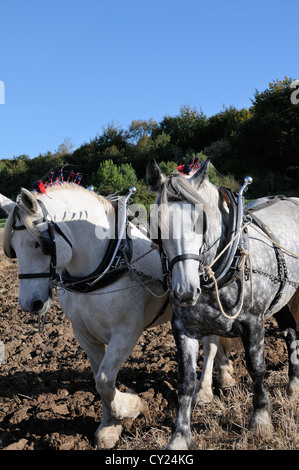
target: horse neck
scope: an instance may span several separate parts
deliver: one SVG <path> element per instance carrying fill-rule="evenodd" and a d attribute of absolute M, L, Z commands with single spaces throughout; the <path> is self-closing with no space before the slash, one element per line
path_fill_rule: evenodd
<path fill-rule="evenodd" d="M 67 270 L 71 275 L 82 276 L 89 274 L 97 268 L 103 259 L 107 251 L 110 241 L 118 234 L 114 234 L 114 215 L 112 212 L 108 214 L 103 211 L 103 207 L 99 207 L 98 216 L 97 220 L 87 220 L 80 224 L 79 221 L 74 228 L 75 237 L 75 241 L 72 259 L 67 268 Z"/>
<path fill-rule="evenodd" d="M 219 193 L 218 188 L 209 182 L 204 182 L 198 191 L 201 197 L 206 203 L 206 220 L 205 243 L 204 250 L 207 264 L 211 262 L 223 248 L 222 240 L 225 239 L 225 235 L 227 230 L 227 222 L 228 212 L 224 205 Z"/>
<path fill-rule="evenodd" d="M 104 257 L 107 248 L 110 241 L 114 236 L 114 228 L 115 212 L 112 204 L 108 201 L 101 201 L 90 195 L 90 196 L 80 192 L 71 194 L 71 191 L 67 191 L 63 198 L 59 199 L 65 201 L 59 208 L 59 203 L 55 206 L 56 210 L 54 218 L 57 223 L 61 222 L 64 226 L 64 230 L 70 238 L 72 245 L 72 257 L 69 263 L 63 267 L 71 276 L 81 276 L 88 275 L 96 269 Z"/>

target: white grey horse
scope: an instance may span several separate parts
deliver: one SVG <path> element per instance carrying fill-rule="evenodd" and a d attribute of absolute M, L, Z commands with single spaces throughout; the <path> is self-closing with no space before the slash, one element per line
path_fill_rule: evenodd
<path fill-rule="evenodd" d="M 17 257 L 19 269 L 19 304 L 21 308 L 43 318 L 52 303 L 52 290 L 56 287 L 61 307 L 72 323 L 74 334 L 88 355 L 94 375 L 97 390 L 102 399 L 103 409 L 101 424 L 96 432 L 96 443 L 99 448 L 112 448 L 120 437 L 123 418 L 136 418 L 145 406 L 136 394 L 120 392 L 115 385 L 117 375 L 145 328 L 154 327 L 169 320 L 172 315 L 171 307 L 166 304 L 168 293 L 164 286 L 160 255 L 146 234 L 130 222 L 127 226 L 127 235 L 117 254 L 118 265 L 109 266 L 118 242 L 116 223 L 116 205 L 109 200 L 77 185 L 64 183 L 50 188 L 43 194 L 22 189 L 16 203 L 0 194 L 0 204 L 9 215 L 4 232 L 3 243 L 4 252 L 10 257 Z M 212 365 L 216 354 L 216 363 L 223 385 L 230 385 L 233 380 L 230 374 L 230 364 L 216 336 L 204 342 L 205 354 L 205 364 L 198 396 L 204 400 L 212 397 Z M 99 278 L 99 283 L 94 281 Z"/>
<path fill-rule="evenodd" d="M 253 412 L 250 419 L 251 429 L 259 430 L 271 430 L 271 405 L 263 384 L 265 371 L 264 350 L 264 320 L 274 314 L 285 337 L 289 355 L 289 382 L 287 390 L 289 394 L 299 393 L 299 368 L 297 350 L 296 323 L 294 317 L 298 318 L 299 296 L 299 198 L 267 198 L 256 202 L 240 215 L 240 229 L 233 232 L 235 225 L 230 225 L 230 205 L 234 205 L 233 194 L 227 199 L 221 190 L 209 182 L 208 175 L 209 160 L 189 180 L 176 173 L 165 179 L 154 159 L 147 168 L 149 188 L 157 194 L 159 229 L 166 234 L 162 237 L 162 244 L 169 265 L 170 298 L 173 310 L 173 330 L 178 350 L 179 369 L 178 388 L 178 408 L 174 431 L 168 449 L 188 449 L 192 444 L 190 422 L 192 398 L 195 390 L 196 362 L 198 351 L 198 340 L 207 335 L 217 335 L 231 338 L 240 337 L 244 346 L 247 366 L 253 381 Z"/>

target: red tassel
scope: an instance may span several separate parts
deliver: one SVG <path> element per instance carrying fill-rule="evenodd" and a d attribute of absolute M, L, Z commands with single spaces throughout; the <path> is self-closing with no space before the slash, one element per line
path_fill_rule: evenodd
<path fill-rule="evenodd" d="M 46 190 L 43 182 L 40 180 L 39 183 L 38 187 L 41 192 L 41 193 L 45 194 L 46 192 Z"/>

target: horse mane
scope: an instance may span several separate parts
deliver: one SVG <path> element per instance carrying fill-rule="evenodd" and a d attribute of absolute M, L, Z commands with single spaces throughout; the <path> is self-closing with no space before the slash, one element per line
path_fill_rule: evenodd
<path fill-rule="evenodd" d="M 46 194 L 62 190 L 79 191 L 84 192 L 96 198 L 100 203 L 110 205 L 114 202 L 121 198 L 117 193 L 111 194 L 105 197 L 93 191 L 88 190 L 83 186 L 81 186 L 72 182 L 61 182 L 58 184 L 54 184 L 50 186 L 46 189 Z M 43 194 L 35 190 L 31 192 L 37 199 L 41 199 L 42 195 Z"/>

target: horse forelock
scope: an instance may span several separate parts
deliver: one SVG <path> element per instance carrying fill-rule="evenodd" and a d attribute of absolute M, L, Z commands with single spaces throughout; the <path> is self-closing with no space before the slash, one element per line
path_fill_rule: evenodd
<path fill-rule="evenodd" d="M 153 221 L 157 217 L 156 224 L 157 222 L 165 238 L 172 235 L 172 229 L 170 225 L 170 214 L 171 210 L 169 204 L 181 202 L 185 202 L 198 207 L 205 213 L 209 212 L 211 208 L 209 205 L 191 185 L 186 177 L 181 175 L 180 173 L 175 173 L 162 183 L 161 190 L 155 202 L 155 209 L 152 213 Z"/>
<path fill-rule="evenodd" d="M 16 222 L 16 217 L 20 223 L 19 225 L 24 225 L 36 240 L 39 241 L 39 236 L 40 236 L 39 232 L 37 228 L 33 223 L 34 219 L 23 204 L 19 203 L 15 206 L 15 210 L 11 212 L 6 222 L 6 223 L 3 235 L 3 251 L 6 253 L 10 253 L 11 242 L 11 238 L 13 231 L 13 227 Z"/>
<path fill-rule="evenodd" d="M 162 186 L 160 195 L 157 200 L 158 204 L 167 204 L 171 202 L 185 201 L 193 205 L 201 205 L 204 212 L 208 213 L 211 209 L 211 207 L 195 188 L 193 188 L 187 178 L 179 173 L 173 173 Z"/>

